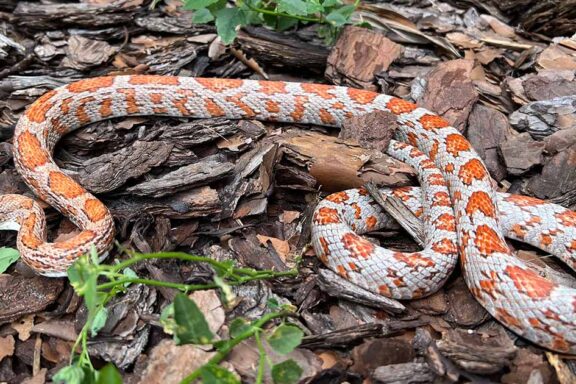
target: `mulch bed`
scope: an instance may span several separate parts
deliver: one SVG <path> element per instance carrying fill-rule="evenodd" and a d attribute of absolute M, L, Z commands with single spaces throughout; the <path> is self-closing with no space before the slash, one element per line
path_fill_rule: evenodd
<path fill-rule="evenodd" d="M 237 261 L 239 265 L 261 269 L 289 270 L 304 251 L 298 278 L 252 283 L 234 289 L 239 301 L 234 308 L 227 308 L 216 321 L 222 327 L 236 316 L 257 319 L 266 311 L 265 303 L 272 298 L 298 307 L 295 322 L 307 333 L 302 345 L 289 355 L 304 369 L 303 381 L 314 383 L 426 383 L 439 382 L 576 383 L 576 364 L 522 340 L 497 323 L 472 297 L 458 271 L 438 293 L 423 299 L 401 303 L 364 292 L 323 267 L 306 246 L 309 240 L 310 214 L 316 201 L 330 192 L 372 183 L 394 187 L 414 184 L 414 170 L 378 151 L 378 123 L 365 130 L 353 122 L 345 135 L 327 128 L 218 119 L 196 120 L 159 117 L 133 117 L 95 123 L 66 136 L 58 146 L 55 157 L 64 170 L 101 198 L 114 214 L 120 246 L 143 252 L 175 250 Z M 105 75 L 149 73 L 167 75 L 263 79 L 332 83 L 380 91 L 414 101 L 446 118 L 467 137 L 484 160 L 499 190 L 530 195 L 576 209 L 576 37 L 564 37 L 576 33 L 574 17 L 547 18 L 556 28 L 538 21 L 543 11 L 511 1 L 400 2 L 394 6 L 366 6 L 360 14 L 381 28 L 346 27 L 333 47 L 315 37 L 313 25 L 285 33 L 250 27 L 242 30 L 231 49 L 221 46 L 212 25 L 192 25 L 190 12 L 183 10 L 179 1 L 167 0 L 151 11 L 143 0 L 30 3 L 0 1 L 0 93 L 0 192 L 33 195 L 13 168 L 11 138 L 15 123 L 28 104 L 48 90 L 84 78 Z M 0 278 L 0 382 L 43 383 L 68 362 L 71 347 L 87 311 L 66 280 L 34 276 L 19 263 Z M 111 360 L 122 370 L 126 383 L 175 382 L 192 371 L 192 361 L 201 361 L 207 352 L 192 345 L 176 347 L 158 323 L 161 308 L 174 299 L 174 290 L 135 286 L 114 306 L 116 314 L 89 346 L 96 363 Z M 171 262 L 142 263 L 137 274 L 175 282 L 189 281 L 210 272 L 196 265 Z M 576 282 L 566 268 L 526 245 L 511 243 L 521 257 L 546 276 L 576 288 Z M 253 382 L 258 352 L 254 342 L 243 342 L 230 356 L 227 364 L 247 382 Z M 386 247 L 414 251 L 418 245 L 402 230 L 377 233 L 372 239 Z M 46 207 L 50 239 L 66 239 L 75 233 L 75 227 L 52 208 Z M 213 306 L 220 298 L 212 292 L 194 293 L 197 302 Z M 0 245 L 15 246 L 15 232 L 1 232 Z"/>

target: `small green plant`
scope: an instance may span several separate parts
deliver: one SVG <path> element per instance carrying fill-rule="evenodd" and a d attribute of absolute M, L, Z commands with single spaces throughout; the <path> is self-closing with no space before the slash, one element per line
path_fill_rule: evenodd
<path fill-rule="evenodd" d="M 11 265 L 19 259 L 19 254 L 18 250 L 11 248 L 5 247 L 1 247 L 0 250 L 0 273 L 4 273 Z"/>
<path fill-rule="evenodd" d="M 184 0 L 185 9 L 194 10 L 193 22 L 198 23 L 215 22 L 217 32 L 224 44 L 231 44 L 237 36 L 237 27 L 251 25 L 265 25 L 279 31 L 283 31 L 296 26 L 300 23 L 304 24 L 315 23 L 321 24 L 318 33 L 329 41 L 333 41 L 342 27 L 349 22 L 351 16 L 361 0 L 357 0 L 352 4 L 344 4 L 342 0 L 234 0 L 232 7 L 227 0 Z M 152 3 L 153 7 L 160 0 L 156 0 Z"/>
<path fill-rule="evenodd" d="M 164 309 L 161 316 L 161 321 L 166 332 L 174 335 L 174 341 L 178 344 L 191 344 L 212 345 L 216 351 L 213 357 L 204 365 L 184 379 L 182 383 L 192 383 L 201 377 L 203 383 L 239 384 L 238 379 L 228 371 L 218 365 L 237 344 L 251 337 L 255 337 L 260 353 L 260 360 L 257 383 L 262 383 L 266 364 L 270 366 L 274 384 L 287 384 L 296 383 L 302 372 L 296 363 L 289 359 L 275 365 L 271 363 L 264 350 L 261 339 L 265 336 L 271 348 L 281 354 L 288 353 L 301 343 L 302 331 L 293 325 L 281 324 L 271 333 L 264 331 L 263 326 L 275 319 L 283 319 L 292 314 L 290 307 L 271 304 L 271 312 L 254 321 L 237 318 L 230 324 L 230 338 L 216 341 L 201 311 L 186 294 L 198 290 L 219 289 L 225 302 L 230 299 L 231 291 L 230 286 L 242 284 L 250 281 L 298 275 L 296 270 L 283 272 L 259 271 L 249 268 L 236 268 L 232 261 L 218 261 L 204 257 L 175 252 L 166 252 L 150 254 L 132 253 L 129 259 L 112 265 L 101 264 L 95 250 L 89 255 L 85 255 L 75 262 L 68 270 L 68 277 L 76 293 L 84 298 L 88 313 L 86 322 L 78 336 L 73 348 L 69 365 L 63 368 L 54 376 L 53 381 L 57 383 L 75 384 L 96 383 L 122 383 L 120 373 L 111 363 L 99 370 L 94 369 L 88 353 L 88 338 L 96 335 L 105 324 L 108 315 L 106 304 L 114 297 L 125 292 L 129 284 L 143 284 L 151 286 L 174 288 L 182 291 L 176 297 L 174 302 Z M 176 259 L 186 261 L 208 263 L 214 271 L 213 284 L 183 284 L 140 278 L 130 267 L 139 262 L 152 259 Z"/>

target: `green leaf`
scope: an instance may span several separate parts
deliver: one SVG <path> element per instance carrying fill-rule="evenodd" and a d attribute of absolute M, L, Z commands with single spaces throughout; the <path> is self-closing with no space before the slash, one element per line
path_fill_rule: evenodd
<path fill-rule="evenodd" d="M 184 3 L 184 9 L 189 10 L 197 10 L 208 7 L 209 6 L 213 4 L 218 2 L 220 0 L 185 0 Z"/>
<path fill-rule="evenodd" d="M 302 0 L 278 0 L 277 4 L 277 10 L 280 12 L 290 14 L 288 15 L 304 16 L 308 15 L 308 7 L 306 2 Z"/>
<path fill-rule="evenodd" d="M 78 295 L 84 297 L 87 308 L 91 313 L 95 310 L 98 303 L 97 283 L 98 273 L 92 264 L 90 264 L 90 260 L 88 256 L 84 255 L 68 268 L 67 274 L 72 286 Z"/>
<path fill-rule="evenodd" d="M 328 21 L 333 25 L 338 27 L 342 26 L 347 23 L 350 17 L 355 9 L 354 5 L 346 5 L 331 12 L 326 16 L 326 20 Z"/>
<path fill-rule="evenodd" d="M 214 282 L 219 289 L 220 287 L 221 297 L 224 304 L 224 305 L 228 305 L 236 300 L 236 296 L 233 291 L 230 285 L 229 285 L 219 276 L 215 275 L 213 278 Z"/>
<path fill-rule="evenodd" d="M 53 377 L 53 383 L 79 384 L 83 384 L 85 376 L 84 370 L 80 367 L 75 365 L 71 365 L 64 367 L 57 372 Z"/>
<path fill-rule="evenodd" d="M 272 335 L 268 337 L 268 342 L 273 350 L 281 354 L 287 354 L 294 350 L 301 342 L 303 336 L 303 332 L 298 327 L 291 325 L 283 324 L 276 328 Z"/>
<path fill-rule="evenodd" d="M 278 17 L 277 20 L 276 26 L 277 30 L 282 31 L 284 31 L 293 27 L 298 24 L 299 21 L 297 19 L 288 17 Z"/>
<path fill-rule="evenodd" d="M 171 303 L 164 308 L 161 313 L 159 320 L 163 327 L 164 332 L 171 335 L 176 333 L 177 325 L 174 319 L 174 305 L 175 304 Z"/>
<path fill-rule="evenodd" d="M 177 326 L 175 332 L 175 341 L 177 345 L 186 344 L 209 344 L 215 336 L 211 332 L 204 316 L 196 304 L 183 293 L 180 293 L 176 295 L 174 302 L 174 316 Z"/>
<path fill-rule="evenodd" d="M 14 262 L 18 260 L 19 256 L 19 252 L 15 249 L 6 247 L 2 247 L 1 249 L 0 247 L 0 273 L 4 273 Z"/>
<path fill-rule="evenodd" d="M 240 384 L 240 382 L 236 376 L 229 371 L 219 366 L 210 364 L 202 367 L 200 370 L 203 384 Z"/>
<path fill-rule="evenodd" d="M 293 384 L 298 383 L 300 377 L 303 371 L 294 360 L 290 359 L 273 366 L 271 370 L 272 379 L 275 384 Z"/>
<path fill-rule="evenodd" d="M 230 335 L 233 339 L 249 329 L 251 324 L 246 319 L 240 318 L 235 318 L 230 324 L 229 329 Z"/>
<path fill-rule="evenodd" d="M 96 384 L 122 384 L 122 378 L 116 367 L 113 364 L 109 363 L 100 370 L 98 372 Z"/>
<path fill-rule="evenodd" d="M 218 35 L 219 35 L 223 43 L 227 45 L 232 43 L 236 37 L 237 34 L 236 29 L 237 26 L 244 24 L 244 15 L 243 11 L 237 8 L 224 8 L 215 12 L 216 22 L 215 22 Z"/>
<path fill-rule="evenodd" d="M 90 335 L 93 337 L 97 335 L 97 334 L 104 326 L 108 317 L 108 312 L 107 308 L 103 307 L 98 310 L 98 311 L 94 317 L 92 322 L 90 326 Z"/>
<path fill-rule="evenodd" d="M 97 265 L 99 265 L 100 261 L 100 259 L 96 248 L 94 244 L 92 244 L 90 251 L 90 256 L 92 264 Z"/>
<path fill-rule="evenodd" d="M 331 7 L 342 4 L 340 0 L 325 0 L 322 2 L 322 6 L 325 7 Z"/>
<path fill-rule="evenodd" d="M 214 20 L 214 17 L 210 11 L 206 8 L 202 8 L 195 11 L 192 18 L 192 22 L 196 24 L 204 24 L 210 22 Z"/>

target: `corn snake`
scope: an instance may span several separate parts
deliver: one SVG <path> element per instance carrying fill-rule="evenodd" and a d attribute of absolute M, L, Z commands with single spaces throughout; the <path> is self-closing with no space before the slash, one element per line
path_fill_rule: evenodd
<path fill-rule="evenodd" d="M 378 110 L 388 111 L 396 115 L 400 126 L 388 152 L 418 168 L 424 189 L 423 210 L 415 209 L 423 217 L 427 235 L 427 249 L 408 255 L 383 250 L 354 233 L 378 228 L 386 220 L 361 189 L 342 192 L 329 197 L 317 207 L 313 220 L 313 245 L 318 256 L 332 269 L 365 288 L 393 297 L 412 298 L 429 294 L 439 288 L 452 269 L 458 253 L 467 284 L 475 298 L 496 318 L 513 331 L 544 347 L 561 352 L 576 353 L 576 290 L 551 282 L 532 271 L 521 261 L 513 256 L 503 237 L 503 230 L 509 236 L 530 242 L 563 258 L 573 267 L 576 250 L 576 214 L 564 208 L 526 197 L 495 194 L 486 168 L 467 140 L 443 118 L 404 100 L 363 90 L 316 84 L 154 76 L 117 76 L 82 80 L 48 92 L 30 106 L 17 125 L 14 137 L 14 159 L 17 169 L 26 182 L 39 197 L 60 211 L 81 229 L 81 233 L 66 241 L 51 244 L 46 241 L 46 226 L 42 208 L 31 199 L 16 195 L 0 195 L 0 229 L 19 229 L 17 244 L 23 260 L 39 273 L 50 276 L 63 276 L 67 267 L 94 245 L 100 254 L 105 255 L 114 239 L 114 226 L 111 214 L 103 204 L 58 168 L 52 158 L 53 147 L 63 135 L 81 126 L 111 117 L 141 115 L 187 116 L 196 118 L 225 117 L 236 119 L 251 118 L 267 121 L 306 123 L 339 127 L 346 118 Z M 502 229 L 497 213 L 507 202 L 511 208 L 509 227 Z M 391 192 L 412 201 L 417 194 L 415 188 Z M 391 257 L 393 265 L 385 265 L 385 259 Z"/>

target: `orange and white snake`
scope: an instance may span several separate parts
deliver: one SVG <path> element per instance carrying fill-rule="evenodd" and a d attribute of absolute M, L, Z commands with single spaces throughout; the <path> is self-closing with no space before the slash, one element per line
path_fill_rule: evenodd
<path fill-rule="evenodd" d="M 376 246 L 358 235 L 385 225 L 389 220 L 361 188 L 330 195 L 316 208 L 313 219 L 312 240 L 315 251 L 324 263 L 344 277 L 368 289 L 391 297 L 404 299 L 420 297 L 438 289 L 453 269 L 458 253 L 467 285 L 475 298 L 496 318 L 513 331 L 542 346 L 559 352 L 576 353 L 576 290 L 555 283 L 530 270 L 525 263 L 512 255 L 503 235 L 531 243 L 563 259 L 574 269 L 576 250 L 576 212 L 532 198 L 495 193 L 487 169 L 468 141 L 444 119 L 422 108 L 398 98 L 363 90 L 317 84 L 137 75 L 93 78 L 79 81 L 48 92 L 31 105 L 18 122 L 13 140 L 15 165 L 28 185 L 40 198 L 59 210 L 82 230 L 77 235 L 65 241 L 54 243 L 46 242 L 46 226 L 43 211 L 33 200 L 19 195 L 0 195 L 0 229 L 19 230 L 17 245 L 23 260 L 40 274 L 61 277 L 71 264 L 94 245 L 100 254 L 106 255 L 114 238 L 113 220 L 107 208 L 96 198 L 58 168 L 52 157 L 55 144 L 66 133 L 92 122 L 119 116 L 150 115 L 185 116 L 197 118 L 225 117 L 234 119 L 249 118 L 267 121 L 303 123 L 339 127 L 346 118 L 380 110 L 395 114 L 400 125 L 392 142 L 387 153 L 411 164 L 418 170 L 422 189 L 406 188 L 385 192 L 402 198 L 423 221 L 426 238 L 424 250 L 413 253 L 392 252 Z"/>

